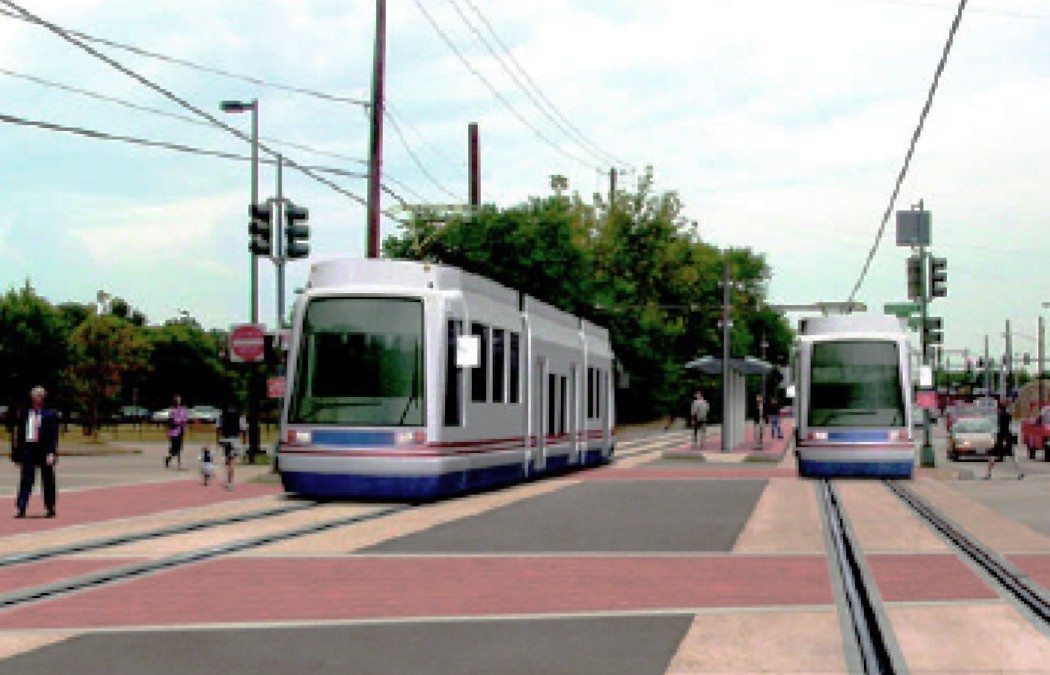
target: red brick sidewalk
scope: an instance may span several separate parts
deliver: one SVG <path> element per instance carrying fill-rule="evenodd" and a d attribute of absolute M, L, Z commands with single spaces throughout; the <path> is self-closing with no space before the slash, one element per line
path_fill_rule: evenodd
<path fill-rule="evenodd" d="M 207 487 L 202 486 L 199 480 L 188 477 L 172 481 L 80 490 L 63 494 L 60 486 L 56 505 L 57 517 L 53 519 L 43 519 L 44 509 L 38 486 L 31 497 L 26 519 L 13 519 L 15 505 L 11 504 L 11 516 L 0 516 L 0 537 L 42 531 L 115 519 L 146 515 L 243 499 L 284 493 L 280 484 L 239 483 L 233 491 L 225 491 L 218 480 Z"/>

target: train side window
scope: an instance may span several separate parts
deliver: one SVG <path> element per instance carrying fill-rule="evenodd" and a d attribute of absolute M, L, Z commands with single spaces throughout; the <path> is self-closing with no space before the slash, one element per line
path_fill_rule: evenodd
<path fill-rule="evenodd" d="M 520 335 L 516 332 L 510 332 L 509 355 L 510 362 L 509 377 L 509 403 L 517 405 L 520 401 Z"/>
<path fill-rule="evenodd" d="M 547 428 L 546 432 L 548 436 L 553 436 L 556 432 L 556 425 L 557 421 L 556 412 L 557 408 L 556 385 L 557 376 L 553 374 L 548 374 L 548 381 L 547 386 L 548 392 Z"/>
<path fill-rule="evenodd" d="M 567 397 L 567 378 L 564 376 L 560 376 L 559 381 L 560 390 L 559 393 L 560 397 L 559 414 L 559 422 L 558 433 L 563 436 L 566 432 L 566 417 L 568 404 Z"/>
<path fill-rule="evenodd" d="M 471 384 L 471 398 L 473 402 L 485 403 L 489 400 L 488 384 L 489 358 L 488 338 L 489 330 L 487 326 L 476 322 L 471 324 L 471 333 L 478 337 L 480 356 L 479 364 L 477 368 L 472 369 Z"/>
<path fill-rule="evenodd" d="M 601 369 L 596 369 L 595 376 L 595 417 L 599 419 L 603 418 L 604 404 L 604 398 L 603 383 L 605 380 L 605 371 Z"/>
<path fill-rule="evenodd" d="M 594 367 L 587 367 L 587 418 L 592 419 L 595 417 L 594 412 Z"/>
<path fill-rule="evenodd" d="M 445 399 L 444 404 L 444 425 L 451 427 L 457 427 L 462 425 L 461 405 L 462 369 L 456 367 L 456 344 L 457 336 L 462 332 L 462 321 L 449 320 L 447 326 Z"/>
<path fill-rule="evenodd" d="M 492 328 L 492 402 L 501 404 L 505 399 L 506 365 L 506 330 L 498 328 Z"/>

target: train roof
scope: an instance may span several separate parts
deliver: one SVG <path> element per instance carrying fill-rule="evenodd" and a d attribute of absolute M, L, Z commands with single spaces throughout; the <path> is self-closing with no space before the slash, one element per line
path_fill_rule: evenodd
<path fill-rule="evenodd" d="M 361 258 L 338 258 L 317 262 L 312 265 L 307 287 L 313 290 L 368 286 L 374 288 L 414 290 L 465 291 L 477 293 L 511 304 L 518 305 L 518 292 L 489 279 L 450 266 L 416 261 Z"/>
<path fill-rule="evenodd" d="M 845 314 L 838 315 L 804 318 L 799 321 L 799 337 L 807 336 L 836 334 L 868 334 L 872 333 L 906 335 L 903 320 L 895 316 L 876 314 Z"/>

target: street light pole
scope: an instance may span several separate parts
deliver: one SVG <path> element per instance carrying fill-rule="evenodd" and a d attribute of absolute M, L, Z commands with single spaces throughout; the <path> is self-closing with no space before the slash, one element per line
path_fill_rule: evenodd
<path fill-rule="evenodd" d="M 229 113 L 239 113 L 247 111 L 252 112 L 251 123 L 252 128 L 251 139 L 251 207 L 259 203 L 258 191 L 259 187 L 258 127 L 258 99 L 254 99 L 250 102 L 229 100 L 221 102 L 220 107 L 222 111 Z M 258 402 L 261 380 L 258 365 L 249 363 L 248 420 L 248 445 L 247 456 L 250 462 L 254 463 L 254 458 L 260 447 L 259 413 Z M 258 257 L 253 251 L 250 255 L 250 323 L 257 324 L 259 316 L 258 289 Z"/>
<path fill-rule="evenodd" d="M 728 258 L 724 263 L 723 292 L 723 315 L 722 319 L 723 337 L 722 372 L 722 416 L 721 449 L 723 453 L 730 452 L 728 426 L 729 422 L 730 394 L 728 383 L 730 369 L 729 365 L 730 351 L 730 268 Z"/>

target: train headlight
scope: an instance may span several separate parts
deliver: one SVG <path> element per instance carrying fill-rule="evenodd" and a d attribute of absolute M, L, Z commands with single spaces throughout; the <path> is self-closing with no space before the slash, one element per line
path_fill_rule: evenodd
<path fill-rule="evenodd" d="M 312 444 L 312 435 L 309 431 L 299 430 L 289 430 L 287 434 L 287 444 L 308 445 Z"/>
<path fill-rule="evenodd" d="M 395 444 L 399 446 L 408 445 L 424 445 L 426 442 L 426 432 L 422 431 L 403 431 L 395 433 Z"/>
<path fill-rule="evenodd" d="M 809 440 L 819 440 L 824 441 L 828 440 L 829 436 L 827 431 L 811 431 L 809 434 Z"/>

